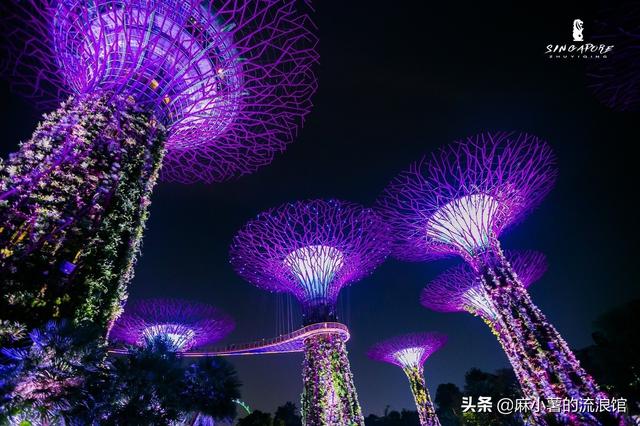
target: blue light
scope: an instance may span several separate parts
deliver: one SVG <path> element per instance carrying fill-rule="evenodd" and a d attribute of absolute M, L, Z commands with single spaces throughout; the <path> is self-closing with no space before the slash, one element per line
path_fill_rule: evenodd
<path fill-rule="evenodd" d="M 328 295 L 328 287 L 333 280 L 336 274 L 344 265 L 344 258 L 342 252 L 333 247 L 321 245 L 310 245 L 296 250 L 292 252 L 285 258 L 284 263 L 298 280 L 303 288 L 308 298 L 313 299 L 326 299 Z"/>

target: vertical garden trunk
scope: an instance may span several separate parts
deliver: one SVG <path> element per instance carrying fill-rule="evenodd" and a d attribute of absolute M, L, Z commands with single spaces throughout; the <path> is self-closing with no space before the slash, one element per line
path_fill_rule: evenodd
<path fill-rule="evenodd" d="M 543 403 L 553 398 L 595 399 L 603 397 L 592 377 L 585 372 L 566 343 L 540 310 L 534 305 L 526 290 L 512 270 L 509 264 L 499 250 L 486 254 L 479 269 L 483 285 L 496 313 L 496 319 L 490 325 L 511 362 L 524 394 L 532 400 L 540 399 Z M 592 415 L 584 414 L 562 416 L 561 421 L 577 421 L 583 424 L 598 424 Z M 537 423 L 544 424 L 542 417 L 545 413 L 544 408 L 538 415 Z"/>
<path fill-rule="evenodd" d="M 440 423 L 435 411 L 430 395 L 426 386 L 422 368 L 418 366 L 409 366 L 403 369 L 409 380 L 412 392 L 417 409 L 421 426 L 440 426 Z"/>
<path fill-rule="evenodd" d="M 364 420 L 358 400 L 347 355 L 346 346 L 342 336 L 336 335 L 322 335 L 312 337 L 305 341 L 305 358 L 303 366 L 303 384 L 302 405 L 303 425 L 308 426 L 364 426 Z"/>
<path fill-rule="evenodd" d="M 514 339 L 515 336 L 508 332 L 508 326 L 505 322 L 505 319 L 498 314 L 498 309 L 488 292 L 486 286 L 479 286 L 477 295 L 481 297 L 483 309 L 475 309 L 472 307 L 467 310 L 471 313 L 480 316 L 497 339 L 510 362 L 524 394 L 529 398 L 543 399 L 545 396 L 538 393 L 537 381 L 530 380 L 530 372 L 534 370 L 531 360 L 522 356 L 522 348 L 519 341 Z"/>
<path fill-rule="evenodd" d="M 22 143 L 19 150 L 0 166 L 0 319 L 20 322 L 30 329 L 38 327 L 53 318 L 68 318 L 77 324 L 88 323 L 101 327 L 105 332 L 126 298 L 126 285 L 132 275 L 132 267 L 139 249 L 151 195 L 163 157 L 165 132 L 152 116 L 138 108 L 132 100 L 106 94 L 99 96 L 70 99 L 56 111 L 45 116 L 29 141 Z"/>

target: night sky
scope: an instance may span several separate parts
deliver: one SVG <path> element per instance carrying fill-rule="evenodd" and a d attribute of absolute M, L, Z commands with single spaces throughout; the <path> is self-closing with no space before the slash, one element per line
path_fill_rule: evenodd
<path fill-rule="evenodd" d="M 637 163 L 638 115 L 611 112 L 596 101 L 585 86 L 583 61 L 551 60 L 543 56 L 545 44 L 571 42 L 571 23 L 576 17 L 585 20 L 585 41 L 599 5 L 582 2 L 384 2 L 352 1 L 318 2 L 317 13 L 321 44 L 320 88 L 314 99 L 315 106 L 297 140 L 269 166 L 235 181 L 213 185 L 160 184 L 156 187 L 143 249 L 130 290 L 130 298 L 177 297 L 210 302 L 236 317 L 237 329 L 223 343 L 242 342 L 276 335 L 287 299 L 258 289 L 236 276 L 228 262 L 228 247 L 235 232 L 248 220 L 264 209 L 298 199 L 335 197 L 370 205 L 392 177 L 421 155 L 455 139 L 488 130 L 520 130 L 546 138 L 558 155 L 560 172 L 557 185 L 538 210 L 502 237 L 503 247 L 542 250 L 550 262 L 548 273 L 530 289 L 533 299 L 574 349 L 589 345 L 592 322 L 600 313 L 640 295 L 637 272 Z M 403 263 L 390 259 L 369 276 L 344 292 L 342 316 L 351 329 L 350 358 L 364 413 L 381 413 L 388 404 L 392 409 L 414 408 L 407 381 L 399 368 L 367 360 L 365 352 L 376 341 L 405 332 L 434 330 L 449 334 L 449 343 L 426 363 L 425 374 L 433 397 L 438 383 L 463 383 L 465 370 L 475 367 L 490 371 L 508 364 L 497 342 L 481 320 L 465 313 L 443 314 L 422 309 L 417 298 L 424 284 L 459 259 L 428 263 Z M 288 400 L 299 402 L 302 354 L 232 358 L 243 383 L 243 398 L 251 407 L 271 411 Z M 39 117 L 26 100 L 10 94 L 2 83 L 1 150 L 4 156 L 30 135 Z"/>

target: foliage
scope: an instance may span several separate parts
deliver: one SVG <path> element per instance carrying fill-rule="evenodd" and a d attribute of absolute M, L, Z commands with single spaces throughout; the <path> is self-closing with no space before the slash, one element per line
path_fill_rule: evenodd
<path fill-rule="evenodd" d="M 24 338 L 26 335 L 26 329 L 23 324 L 15 321 L 0 320 L 0 345 L 4 346 L 6 344 L 10 344 Z"/>
<path fill-rule="evenodd" d="M 273 424 L 273 420 L 271 414 L 263 412 L 259 410 L 254 410 L 252 413 L 243 418 L 238 421 L 237 426 L 270 426 Z"/>
<path fill-rule="evenodd" d="M 301 426 L 302 424 L 300 415 L 297 412 L 297 408 L 294 402 L 287 402 L 283 405 L 276 408 L 273 422 L 273 426 Z"/>
<path fill-rule="evenodd" d="M 636 299 L 603 314 L 595 321 L 595 330 L 592 335 L 595 344 L 581 350 L 577 354 L 585 368 L 592 374 L 609 394 L 613 396 L 621 396 L 628 399 L 630 411 L 635 414 L 640 413 L 640 356 L 640 342 L 638 338 L 640 331 L 640 299 Z"/>
<path fill-rule="evenodd" d="M 255 410 L 238 421 L 238 426 L 301 426 L 302 422 L 301 417 L 298 413 L 296 404 L 292 402 L 286 402 L 286 403 L 278 407 L 273 415 L 259 410 Z"/>
<path fill-rule="evenodd" d="M 0 165 L 0 308 L 2 319 L 21 322 L 29 329 L 40 327 L 51 319 L 70 318 L 76 323 L 100 325 L 102 335 L 119 311 L 126 296 L 126 285 L 133 275 L 132 266 L 138 252 L 153 187 L 163 155 L 164 130 L 152 117 L 142 111 L 130 100 L 110 95 L 70 99 L 57 110 L 45 116 L 30 139 L 20 145 L 20 150 Z"/>
<path fill-rule="evenodd" d="M 439 385 L 436 392 L 435 401 L 437 408 L 436 412 L 440 421 L 443 426 L 493 426 L 497 425 L 508 426 L 523 425 L 523 420 L 514 414 L 508 415 L 500 414 L 493 410 L 489 412 L 475 412 L 471 411 L 463 412 L 462 407 L 462 397 L 471 397 L 473 402 L 477 402 L 480 396 L 489 397 L 494 404 L 501 398 L 509 398 L 514 400 L 522 397 L 518 382 L 511 369 L 499 369 L 493 374 L 482 371 L 476 368 L 472 368 L 465 375 L 465 384 L 463 393 L 455 384 L 449 383 Z"/>
<path fill-rule="evenodd" d="M 430 395 L 425 383 L 424 374 L 422 367 L 414 366 L 410 367 L 408 366 L 403 369 L 410 383 L 411 390 L 417 409 L 419 416 L 421 426 L 440 426 L 439 422 L 436 415 Z"/>
<path fill-rule="evenodd" d="M 117 357 L 112 363 L 113 370 L 116 374 L 105 393 L 112 396 L 113 405 L 104 424 L 111 425 L 125 424 L 132 419 L 139 419 L 146 424 L 167 424 L 178 419 L 181 413 L 181 396 L 180 392 L 183 376 L 183 370 L 176 354 L 172 351 L 169 343 L 159 339 L 144 348 L 132 347 L 128 356 Z"/>
<path fill-rule="evenodd" d="M 185 370 L 181 393 L 184 409 L 219 419 L 231 419 L 236 416 L 237 408 L 236 400 L 240 397 L 239 387 L 240 383 L 235 370 L 228 362 L 220 358 L 204 358 L 195 363 L 188 366 Z"/>
<path fill-rule="evenodd" d="M 594 344 L 576 352 L 585 369 L 591 373 L 612 397 L 623 397 L 628 398 L 630 413 L 638 414 L 640 399 L 640 361 L 637 355 L 640 349 L 637 337 L 640 332 L 640 300 L 636 299 L 603 314 L 596 320 L 593 335 Z M 463 396 L 473 396 L 476 402 L 478 396 L 491 396 L 494 403 L 498 398 L 507 397 L 513 399 L 521 397 L 517 382 L 511 370 L 503 369 L 491 374 L 473 368 L 465 376 L 465 387 L 463 393 L 455 384 L 439 384 L 435 398 L 438 416 L 443 426 L 478 425 L 519 425 L 523 422 L 514 416 L 497 415 L 489 413 L 467 413 L 463 417 L 461 410 Z M 547 419 L 552 425 L 555 419 Z M 605 423 L 611 419 L 599 419 Z"/>
<path fill-rule="evenodd" d="M 94 338 L 96 331 L 75 328 L 68 322 L 52 322 L 40 330 L 35 330 L 29 334 L 29 344 L 21 347 L 3 348 L 0 353 L 0 424 L 27 422 L 58 424 L 99 425 L 170 425 L 193 414 L 210 421 L 227 420 L 235 416 L 236 407 L 234 400 L 239 397 L 239 381 L 233 368 L 223 360 L 206 360 L 188 365 L 172 351 L 170 343 L 158 338 L 145 348 L 132 348 L 130 354 L 113 359 L 107 358 L 104 344 Z"/>
<path fill-rule="evenodd" d="M 480 396 L 490 397 L 494 403 L 503 398 L 509 398 L 514 399 L 522 397 L 518 382 L 512 370 L 510 369 L 500 369 L 492 374 L 473 368 L 465 374 L 464 396 L 473 397 L 473 401 L 477 401 Z M 463 415 L 465 425 L 521 425 L 522 421 L 518 416 L 511 414 L 509 415 L 501 414 L 494 410 L 490 412 L 468 412 Z"/>
<path fill-rule="evenodd" d="M 22 418 L 45 420 L 49 422 L 78 420 L 91 414 L 97 405 L 96 397 L 100 394 L 93 393 L 107 378 L 106 350 L 103 343 L 94 339 L 94 330 L 86 329 L 78 330 L 65 321 L 57 322 L 51 321 L 41 329 L 32 330 L 28 337 L 28 345 L 13 348 L 5 347 L 0 350 L 0 393 L 2 403 L 0 407 L 0 422 Z"/>
<path fill-rule="evenodd" d="M 333 335 L 323 335 L 308 339 L 305 343 L 305 356 L 303 364 L 303 392 L 301 398 L 302 416 L 305 424 L 320 425 L 363 425 L 363 419 L 362 412 L 358 400 L 347 354 L 346 346 L 341 336 Z"/>
<path fill-rule="evenodd" d="M 186 364 L 172 349 L 171 342 L 158 338 L 145 348 L 132 347 L 128 356 L 119 357 L 113 361 L 113 379 L 106 393 L 112 401 L 107 418 L 102 423 L 106 425 L 114 425 L 127 424 L 136 418 L 137 424 L 162 425 L 175 423 L 189 414 L 216 420 L 227 420 L 235 417 L 236 411 L 235 399 L 239 398 L 239 388 L 240 384 L 235 371 L 226 361 L 218 359 L 204 359 L 194 364 Z"/>
<path fill-rule="evenodd" d="M 419 425 L 419 417 L 417 411 L 403 410 L 401 412 L 395 411 L 391 411 L 385 410 L 385 414 L 381 417 L 371 414 L 365 418 L 365 426 L 415 426 Z"/>

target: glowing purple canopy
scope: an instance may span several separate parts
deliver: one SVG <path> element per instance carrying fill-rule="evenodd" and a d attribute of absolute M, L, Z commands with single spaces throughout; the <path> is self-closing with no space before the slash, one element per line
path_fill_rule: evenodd
<path fill-rule="evenodd" d="M 468 311 L 475 312 L 488 318 L 493 318 L 494 314 L 483 291 L 481 284 L 478 280 L 477 273 L 466 263 L 446 270 L 427 285 L 421 293 L 421 301 L 422 305 L 435 311 L 444 312 L 451 312 Z M 505 256 L 514 271 L 518 276 L 523 286 L 527 288 L 542 277 L 547 269 L 547 263 L 545 255 L 540 252 L 529 250 L 517 250 L 515 251 L 505 251 Z"/>
<path fill-rule="evenodd" d="M 423 332 L 406 334 L 391 338 L 375 345 L 368 351 L 367 355 L 374 360 L 390 363 L 398 366 L 402 368 L 413 367 L 421 368 L 424 363 L 431 355 L 442 347 L 446 343 L 447 339 L 445 335 L 434 332 Z"/>
<path fill-rule="evenodd" d="M 318 87 L 312 67 L 318 62 L 316 29 L 306 14 L 297 12 L 295 0 L 242 1 L 226 0 L 29 0 L 14 1 L 2 10 L 9 47 L 10 77 L 16 86 L 36 98 L 59 101 L 71 94 L 109 92 L 132 95 L 138 103 L 153 111 L 169 130 L 168 149 L 162 174 L 165 179 L 179 182 L 219 181 L 250 172 L 268 163 L 292 141 L 311 107 L 310 97 Z"/>
<path fill-rule="evenodd" d="M 428 260 L 452 254 L 459 254 L 467 258 L 472 257 L 494 244 L 502 231 L 522 218 L 539 203 L 552 187 L 556 177 L 555 158 L 549 146 L 539 138 L 527 134 L 510 132 L 492 132 L 469 137 L 449 145 L 413 164 L 389 183 L 376 205 L 390 224 L 396 241 L 392 253 L 400 259 L 417 261 Z"/>
<path fill-rule="evenodd" d="M 262 213 L 248 223 L 234 238 L 231 248 L 231 262 L 238 274 L 255 285 L 270 291 L 293 293 L 306 309 L 321 306 L 328 307 L 332 310 L 341 288 L 367 275 L 387 257 L 389 250 L 389 238 L 388 227 L 374 210 L 353 203 L 335 200 L 312 200 L 289 203 Z"/>
<path fill-rule="evenodd" d="M 127 344 L 142 346 L 157 338 L 162 337 L 172 344 L 176 351 L 184 351 L 217 342 L 229 334 L 235 327 L 234 321 L 229 316 L 218 309 L 206 304 L 193 302 L 177 299 L 149 299 L 127 304 L 124 314 L 116 321 L 110 333 L 110 337 L 114 340 L 123 342 Z"/>

